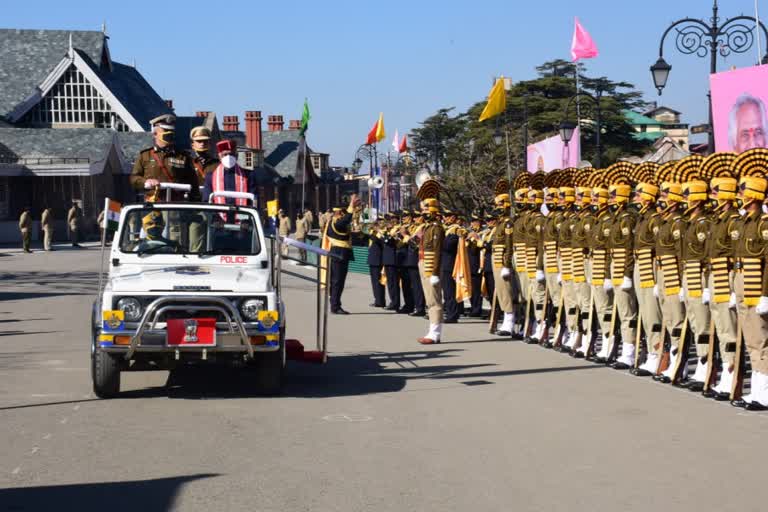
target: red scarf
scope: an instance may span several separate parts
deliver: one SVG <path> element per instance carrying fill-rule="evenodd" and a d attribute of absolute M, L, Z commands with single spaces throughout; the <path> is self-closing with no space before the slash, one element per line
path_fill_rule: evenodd
<path fill-rule="evenodd" d="M 219 192 L 226 191 L 224 177 L 224 167 L 222 163 L 219 163 L 212 176 L 213 192 Z M 248 192 L 247 187 L 247 180 L 245 172 L 236 164 L 234 168 L 235 174 L 235 192 Z M 219 196 L 215 196 L 213 200 L 214 204 L 225 204 L 227 198 Z M 241 206 L 247 206 L 247 200 L 242 198 L 235 198 L 235 204 Z"/>

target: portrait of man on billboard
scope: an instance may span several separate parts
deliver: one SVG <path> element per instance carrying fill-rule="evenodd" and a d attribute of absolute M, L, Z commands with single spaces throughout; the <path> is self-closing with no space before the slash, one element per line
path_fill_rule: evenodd
<path fill-rule="evenodd" d="M 747 93 L 743 93 L 737 99 L 730 110 L 729 121 L 729 140 L 732 150 L 738 153 L 754 148 L 767 148 L 766 132 L 768 125 L 764 101 Z"/>

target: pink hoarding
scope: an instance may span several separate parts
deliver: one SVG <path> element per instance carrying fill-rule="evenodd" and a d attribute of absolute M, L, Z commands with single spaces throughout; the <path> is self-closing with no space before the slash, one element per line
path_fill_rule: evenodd
<path fill-rule="evenodd" d="M 551 137 L 534 144 L 529 145 L 527 150 L 528 158 L 527 166 L 529 172 L 535 172 L 541 170 L 548 172 L 552 170 L 570 167 L 578 167 L 580 160 L 580 129 L 576 128 L 569 144 L 566 146 L 558 135 Z"/>
<path fill-rule="evenodd" d="M 738 153 L 756 147 L 768 147 L 766 109 L 768 102 L 768 64 L 714 74 L 710 76 L 715 140 L 715 149 L 720 152 L 731 151 Z"/>

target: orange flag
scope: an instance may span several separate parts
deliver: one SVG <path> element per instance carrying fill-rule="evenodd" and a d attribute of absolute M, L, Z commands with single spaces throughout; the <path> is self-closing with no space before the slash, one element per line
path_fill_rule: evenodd
<path fill-rule="evenodd" d="M 368 134 L 366 141 L 366 144 L 369 145 L 375 144 L 382 141 L 386 136 L 384 125 L 383 113 L 380 113 L 379 118 L 376 123 Z"/>
<path fill-rule="evenodd" d="M 467 251 L 466 242 L 464 237 L 460 237 L 458 243 L 457 256 L 453 271 L 453 276 L 456 282 L 456 301 L 461 302 L 470 298 L 472 293 L 469 260 Z"/>

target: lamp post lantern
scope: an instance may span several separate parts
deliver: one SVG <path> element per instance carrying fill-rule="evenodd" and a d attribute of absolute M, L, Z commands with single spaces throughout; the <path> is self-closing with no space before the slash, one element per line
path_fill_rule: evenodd
<path fill-rule="evenodd" d="M 601 155 L 602 151 L 601 144 L 602 120 L 601 102 L 602 96 L 602 90 L 598 88 L 594 95 L 590 93 L 583 91 L 578 92 L 567 101 L 563 115 L 563 119 L 558 128 L 561 139 L 565 145 L 569 144 L 574 134 L 577 127 L 575 123 L 568 121 L 568 116 L 569 110 L 573 102 L 579 97 L 588 99 L 594 104 L 595 110 L 595 164 L 596 168 L 601 168 Z"/>
<path fill-rule="evenodd" d="M 660 96 L 667 82 L 671 67 L 663 58 L 664 43 L 671 30 L 675 30 L 675 45 L 679 52 L 686 55 L 695 55 L 701 58 L 710 57 L 710 74 L 717 73 L 717 56 L 727 57 L 732 53 L 745 53 L 752 48 L 756 35 L 756 24 L 762 30 L 764 39 L 768 41 L 768 30 L 765 25 L 754 17 L 742 15 L 727 19 L 721 24 L 718 14 L 719 10 L 717 0 L 713 0 L 712 15 L 708 23 L 702 20 L 688 17 L 673 22 L 662 35 L 659 47 L 659 59 L 650 68 L 655 85 Z M 708 151 L 715 152 L 711 93 L 708 93 L 709 111 Z M 759 62 L 768 64 L 768 52 Z"/>

